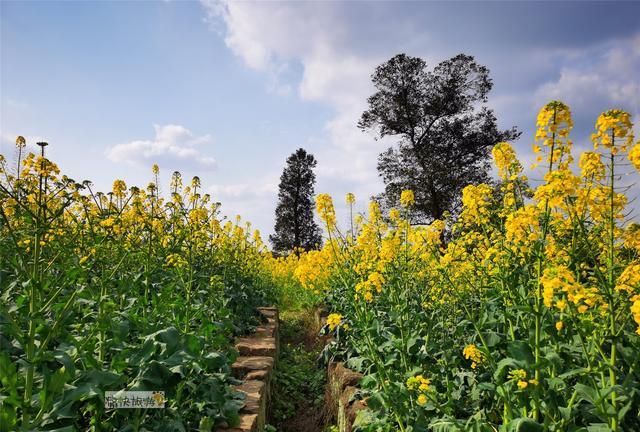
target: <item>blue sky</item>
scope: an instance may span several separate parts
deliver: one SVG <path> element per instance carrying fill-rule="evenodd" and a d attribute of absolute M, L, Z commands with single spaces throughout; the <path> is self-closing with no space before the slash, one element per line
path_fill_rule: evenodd
<path fill-rule="evenodd" d="M 300 146 L 317 155 L 317 192 L 331 192 L 338 203 L 349 190 L 359 196 L 362 207 L 366 198 L 383 188 L 376 174 L 376 156 L 394 140 L 377 141 L 354 126 L 372 90 L 369 77 L 374 67 L 400 51 L 425 58 L 431 66 L 463 51 L 489 67 L 495 86 L 488 100 L 503 127 L 518 126 L 524 135 L 514 144 L 523 160 L 530 161 L 536 111 L 550 99 L 562 99 L 571 106 L 575 121 L 574 138 L 579 150 L 590 147 L 588 137 L 599 112 L 616 106 L 628 110 L 640 125 L 640 3 L 632 2 L 338 2 L 113 1 L 4 1 L 0 1 L 0 152 L 11 158 L 16 134 L 25 135 L 32 144 L 39 139 L 50 141 L 50 155 L 69 176 L 77 180 L 91 179 L 102 190 L 109 189 L 114 178 L 122 178 L 130 185 L 145 185 L 151 178 L 151 164 L 158 163 L 166 181 L 175 169 L 189 177 L 197 174 L 227 215 L 240 214 L 266 233 L 271 232 L 279 178 L 286 157 Z"/>

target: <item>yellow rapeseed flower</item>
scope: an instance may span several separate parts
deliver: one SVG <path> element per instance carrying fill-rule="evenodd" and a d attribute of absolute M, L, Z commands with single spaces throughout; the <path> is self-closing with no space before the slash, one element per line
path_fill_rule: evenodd
<path fill-rule="evenodd" d="M 346 194 L 346 202 L 348 205 L 352 205 L 355 204 L 355 199 L 356 201 L 355 195 L 352 193 L 350 192 Z"/>
<path fill-rule="evenodd" d="M 411 190 L 403 190 L 401 194 L 400 200 L 400 204 L 404 207 L 406 208 L 414 205 L 415 203 L 415 196 L 413 191 Z"/>
<path fill-rule="evenodd" d="M 515 152 L 511 145 L 505 142 L 502 142 L 495 145 L 492 150 L 495 165 L 498 169 L 500 177 L 504 180 L 509 179 L 512 175 L 520 173 L 522 171 L 522 167 L 516 156 Z"/>
<path fill-rule="evenodd" d="M 113 195 L 117 198 L 124 198 L 126 190 L 126 183 L 122 180 L 115 180 L 112 187 Z"/>
<path fill-rule="evenodd" d="M 431 380 L 427 378 L 420 374 L 413 377 L 408 378 L 406 382 L 406 386 L 408 390 L 413 391 L 418 390 L 422 392 L 427 392 L 430 388 Z"/>
<path fill-rule="evenodd" d="M 514 380 L 517 379 L 521 380 L 526 379 L 527 375 L 526 371 L 522 369 L 515 369 L 509 372 L 509 378 Z"/>
<path fill-rule="evenodd" d="M 470 223 L 482 224 L 485 221 L 491 201 L 493 190 L 491 186 L 487 184 L 481 184 L 477 185 L 467 185 L 462 191 L 462 197 L 463 211 L 461 217 L 465 222 Z"/>
<path fill-rule="evenodd" d="M 640 142 L 637 142 L 631 149 L 628 154 L 628 157 L 630 161 L 635 168 L 636 170 L 640 171 Z"/>
<path fill-rule="evenodd" d="M 634 293 L 640 291 L 640 264 L 629 264 L 625 269 L 619 277 L 616 285 L 615 289 L 619 291 L 625 291 L 629 293 Z"/>
<path fill-rule="evenodd" d="M 628 146 L 632 145 L 633 139 L 633 132 L 630 114 L 620 109 L 612 109 L 601 114 L 598 118 L 595 125 L 596 131 L 592 136 L 592 140 L 596 149 L 602 146 L 608 149 L 614 154 L 621 152 L 626 152 Z"/>
<path fill-rule="evenodd" d="M 640 334 L 640 295 L 636 295 L 631 298 L 632 304 L 630 310 L 634 319 L 634 320 L 638 326 L 636 332 L 639 336 Z"/>
<path fill-rule="evenodd" d="M 600 154 L 593 152 L 584 152 L 581 156 L 579 162 L 579 166 L 581 170 L 581 174 L 583 178 L 589 179 L 600 180 L 604 175 L 605 171 L 605 167 L 601 160 Z"/>
<path fill-rule="evenodd" d="M 477 346 L 473 344 L 469 344 L 464 348 L 463 353 L 464 358 L 472 361 L 471 368 L 474 369 L 478 366 L 477 365 L 482 363 L 484 359 L 484 354 L 479 350 Z"/>
<path fill-rule="evenodd" d="M 534 152 L 538 153 L 540 149 L 539 143 L 548 148 L 549 152 L 546 160 L 554 167 L 565 166 L 571 162 L 570 150 L 573 143 L 567 138 L 573 126 L 571 114 L 568 106 L 560 101 L 552 101 L 544 106 L 539 112 L 537 120 L 537 128 L 535 139 Z M 536 162 L 540 162 L 544 159 L 540 155 Z M 563 161 L 564 155 L 568 155 L 567 159 Z"/>
<path fill-rule="evenodd" d="M 329 327 L 330 331 L 332 331 L 338 326 L 339 326 L 342 321 L 342 317 L 343 318 L 341 314 L 331 313 L 327 318 L 327 323 Z"/>
<path fill-rule="evenodd" d="M 331 196 L 328 194 L 319 194 L 316 199 L 316 209 L 321 219 L 326 223 L 328 227 L 333 227 L 336 223 L 336 218 L 335 211 L 332 200 Z"/>

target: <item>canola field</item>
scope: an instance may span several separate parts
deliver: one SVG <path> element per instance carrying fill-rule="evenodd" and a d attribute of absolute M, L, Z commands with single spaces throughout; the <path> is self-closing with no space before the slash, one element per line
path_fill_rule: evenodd
<path fill-rule="evenodd" d="M 79 183 L 62 174 L 41 145 L 40 154 L 25 153 L 25 140 L 18 137 L 15 161 L 0 155 L 0 430 L 107 430 L 213 430 L 222 423 L 235 424 L 243 400 L 232 388 L 233 337 L 249 332 L 258 322 L 255 307 L 267 304 L 329 308 L 327 329 L 334 337 L 322 356 L 344 361 L 349 367 L 364 374 L 358 395 L 368 406 L 356 419 L 361 431 L 640 431 L 640 225 L 629 220 L 626 186 L 640 169 L 640 143 L 635 142 L 629 113 L 609 110 L 596 119 L 592 150 L 573 156 L 571 112 L 562 102 L 553 101 L 539 110 L 534 148 L 539 181 L 528 179 L 511 144 L 501 142 L 492 149 L 498 180 L 492 184 L 469 185 L 463 189 L 459 212 L 425 226 L 412 224 L 412 206 L 419 191 L 404 190 L 398 207 L 385 211 L 373 200 L 366 215 L 357 215 L 341 228 L 330 195 L 317 195 L 317 211 L 326 228 L 323 249 L 274 257 L 248 222 L 222 220 L 217 206 L 195 177 L 185 186 L 179 172 L 172 173 L 169 190 L 162 190 L 159 167 L 153 166 L 147 188 L 129 187 L 118 179 L 109 193 L 96 192 L 90 182 Z M 104 410 L 105 390 L 151 390 L 161 386 L 166 396 L 166 410 Z M 347 204 L 353 206 L 357 197 L 347 194 Z"/>

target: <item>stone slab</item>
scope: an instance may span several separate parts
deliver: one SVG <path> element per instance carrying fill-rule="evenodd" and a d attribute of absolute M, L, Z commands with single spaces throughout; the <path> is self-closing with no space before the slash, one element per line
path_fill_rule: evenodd
<path fill-rule="evenodd" d="M 251 357 L 241 356 L 236 359 L 232 366 L 233 375 L 235 378 L 242 379 L 248 374 L 255 371 L 264 371 L 269 374 L 272 370 L 274 365 L 274 361 L 273 357 L 267 356 L 249 356 Z"/>
<path fill-rule="evenodd" d="M 246 394 L 244 404 L 240 411 L 240 425 L 233 428 L 217 428 L 216 431 L 233 432 L 262 432 L 265 426 L 267 409 L 270 400 L 271 378 L 273 370 L 277 361 L 279 338 L 278 330 L 279 324 L 279 316 L 278 309 L 274 307 L 266 307 L 257 309 L 267 322 L 258 326 L 253 334 L 247 337 L 237 339 L 235 346 L 240 355 L 232 365 L 232 373 L 235 378 L 245 381 L 233 388 Z"/>
<path fill-rule="evenodd" d="M 219 428 L 218 431 L 233 432 L 259 432 L 257 427 L 258 423 L 258 414 L 240 414 L 240 423 L 237 427 L 231 428 Z"/>
<path fill-rule="evenodd" d="M 356 417 L 358 412 L 366 407 L 366 401 L 362 401 L 358 400 L 351 402 L 351 397 L 355 394 L 358 389 L 358 385 L 363 375 L 359 373 L 346 368 L 342 362 L 333 362 L 329 364 L 328 371 L 327 388 L 325 398 L 329 415 L 334 418 L 340 432 L 351 432 L 353 423 Z"/>
<path fill-rule="evenodd" d="M 246 394 L 245 401 L 245 406 L 241 409 L 241 413 L 255 414 L 259 415 L 263 414 L 264 408 L 263 403 L 263 399 L 265 387 L 265 382 L 258 380 L 249 380 L 235 387 L 235 389 Z"/>
<path fill-rule="evenodd" d="M 265 325 L 261 326 L 258 326 L 255 331 L 255 333 L 251 336 L 264 337 L 275 337 L 276 335 L 276 327 L 273 325 Z"/>
<path fill-rule="evenodd" d="M 241 356 L 264 356 L 277 357 L 277 351 L 276 338 L 271 337 L 259 338 L 250 338 L 239 338 L 236 344 L 236 348 Z"/>

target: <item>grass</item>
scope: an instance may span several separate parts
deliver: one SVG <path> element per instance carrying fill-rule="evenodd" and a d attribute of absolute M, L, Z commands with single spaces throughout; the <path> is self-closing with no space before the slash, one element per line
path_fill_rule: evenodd
<path fill-rule="evenodd" d="M 318 366 L 317 359 L 322 347 L 322 343 L 317 336 L 313 319 L 313 313 L 307 309 L 301 311 L 286 311 L 281 314 L 281 325 L 280 329 L 281 345 L 281 353 L 277 369 L 274 376 L 273 397 L 273 405 L 271 411 L 272 430 L 280 432 L 324 432 L 324 398 L 326 379 L 326 371 Z"/>

